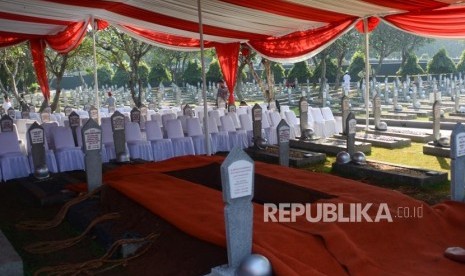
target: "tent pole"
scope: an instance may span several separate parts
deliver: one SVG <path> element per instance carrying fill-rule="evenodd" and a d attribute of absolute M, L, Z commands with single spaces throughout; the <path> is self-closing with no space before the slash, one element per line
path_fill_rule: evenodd
<path fill-rule="evenodd" d="M 96 46 L 96 34 L 95 36 L 96 30 L 94 18 L 92 18 L 92 27 L 93 47 L 93 56 L 94 76 L 94 83 L 95 101 L 96 107 L 98 111 L 97 122 L 100 126 L 100 102 L 98 92 L 98 80 L 97 65 Z"/>
<path fill-rule="evenodd" d="M 369 38 L 368 25 L 368 21 L 366 17 L 363 20 L 364 31 L 365 37 L 365 92 L 365 98 L 366 118 L 366 129 L 364 130 L 368 131 L 369 127 L 369 87 L 370 73 L 369 52 Z"/>
<path fill-rule="evenodd" d="M 198 9 L 199 27 L 200 42 L 201 54 L 201 61 L 202 83 L 202 91 L 203 103 L 203 107 L 204 117 L 203 115 L 204 122 L 203 122 L 205 137 L 205 144 L 207 151 L 207 156 L 211 156 L 211 146 L 209 137 L 208 114 L 207 102 L 206 89 L 206 77 L 205 70 L 204 49 L 203 30 L 202 17 L 201 0 L 197 0 Z"/>

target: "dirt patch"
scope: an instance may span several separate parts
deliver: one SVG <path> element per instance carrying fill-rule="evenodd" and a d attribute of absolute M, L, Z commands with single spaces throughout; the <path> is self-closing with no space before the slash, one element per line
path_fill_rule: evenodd
<path fill-rule="evenodd" d="M 427 175 L 425 171 L 422 171 L 403 167 L 393 166 L 388 164 L 378 163 L 368 162 L 363 166 L 367 166 L 381 171 L 387 171 L 395 173 L 400 174 L 415 176 L 423 176 Z"/>
<path fill-rule="evenodd" d="M 306 158 L 305 153 L 301 151 L 290 149 L 289 152 L 289 156 L 290 158 L 301 159 Z M 279 148 L 277 147 L 266 147 L 268 148 L 264 149 L 265 152 L 272 155 L 279 156 Z"/>

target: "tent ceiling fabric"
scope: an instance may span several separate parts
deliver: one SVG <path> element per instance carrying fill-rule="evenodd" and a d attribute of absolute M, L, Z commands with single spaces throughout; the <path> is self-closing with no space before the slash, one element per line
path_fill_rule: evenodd
<path fill-rule="evenodd" d="M 462 1 L 444 0 L 414 0 L 410 1 L 396 0 L 273 0 L 202 0 L 202 11 L 205 41 L 212 43 L 252 42 L 263 45 L 271 41 L 275 46 L 264 47 L 276 49 L 276 40 L 282 37 L 296 37 L 295 33 L 307 32 L 313 34 L 332 26 L 338 27 L 349 21 L 353 23 L 362 17 L 377 16 L 404 30 L 424 35 L 448 37 L 464 37 L 464 31 L 459 31 L 460 27 L 455 24 L 451 29 L 443 27 L 457 21 L 465 25 L 459 18 L 465 18 L 465 11 L 458 5 Z M 1 41 L 15 33 L 22 37 L 26 35 L 36 36 L 45 35 L 55 35 L 66 29 L 67 25 L 78 22 L 85 22 L 93 18 L 106 21 L 129 34 L 151 43 L 178 50 L 185 48 L 187 50 L 198 49 L 198 22 L 197 1 L 189 0 L 127 0 L 100 1 L 90 0 L 0 0 L 0 31 Z M 299 45 L 295 55 L 276 56 L 269 52 L 260 52 L 271 59 L 302 58 L 315 54 L 344 32 L 336 31 L 331 39 L 316 44 L 315 48 L 302 50 L 302 47 L 311 47 L 307 42 Z M 438 8 L 448 15 L 446 21 L 436 27 L 428 24 Z M 351 28 L 354 24 L 347 24 L 346 28 Z M 441 30 L 447 30 L 441 35 Z M 441 20 L 444 16 L 436 18 Z"/>
<path fill-rule="evenodd" d="M 316 54 L 349 30 L 362 18 L 378 17 L 400 29 L 425 36 L 460 38 L 465 37 L 465 7 L 461 1 L 446 0 L 288 0 L 201 0 L 203 29 L 205 47 L 215 48 L 219 52 L 228 53 L 227 49 L 245 42 L 263 56 L 275 61 L 290 61 L 294 62 L 308 58 Z M 32 50 L 37 52 L 34 58 L 35 68 L 39 78 L 46 82 L 45 69 L 45 61 L 40 61 L 43 42 L 56 51 L 65 53 L 75 48 L 84 37 L 88 24 L 94 19 L 98 21 L 100 27 L 108 23 L 130 35 L 156 45 L 178 50 L 189 50 L 200 49 L 197 0 L 119 0 L 107 1 L 85 0 L 0 0 L 0 47 L 6 47 L 29 40 Z M 48 88 L 41 86 L 45 97 L 48 98 Z"/>

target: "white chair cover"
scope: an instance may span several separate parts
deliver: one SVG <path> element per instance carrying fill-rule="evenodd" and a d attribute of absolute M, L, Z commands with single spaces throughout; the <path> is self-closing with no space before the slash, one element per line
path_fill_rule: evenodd
<path fill-rule="evenodd" d="M 233 147 L 239 147 L 243 149 L 247 148 L 249 144 L 247 133 L 243 130 L 236 130 L 233 121 L 230 116 L 222 116 L 220 118 L 223 130 L 228 132 L 230 144 Z"/>
<path fill-rule="evenodd" d="M 12 132 L 6 132 L 0 133 L 0 163 L 2 179 L 6 181 L 11 179 L 24 177 L 28 176 L 31 172 L 28 160 L 28 158 L 22 153 L 19 145 L 17 133 L 14 131 Z"/>
<path fill-rule="evenodd" d="M 271 125 L 269 117 L 269 111 L 265 110 L 262 110 L 262 136 L 268 141 L 269 141 L 270 133 L 270 129 Z"/>
<path fill-rule="evenodd" d="M 323 133 L 322 137 L 327 138 L 325 137 L 329 137 L 335 134 L 335 122 L 331 123 L 329 123 L 324 119 L 320 108 L 315 108 L 309 107 L 309 108 L 311 111 L 312 116 L 314 120 L 315 124 L 324 124 Z"/>
<path fill-rule="evenodd" d="M 329 131 L 328 136 L 332 136 L 335 134 L 339 133 L 337 126 L 336 121 L 332 112 L 330 108 L 328 107 L 322 107 L 321 110 L 321 112 L 325 121 L 325 123 L 328 127 Z M 341 124 L 341 128 L 342 130 L 342 126 Z"/>
<path fill-rule="evenodd" d="M 271 125 L 268 138 L 268 144 L 273 145 L 278 144 L 277 137 L 277 127 L 281 120 L 281 116 L 279 112 L 277 111 L 271 111 L 269 113 L 268 112 L 271 124 Z"/>
<path fill-rule="evenodd" d="M 230 116 L 234 124 L 234 126 L 236 129 L 240 129 L 242 128 L 240 120 L 239 121 L 238 115 L 234 112 L 230 112 L 225 115 L 226 116 Z"/>
<path fill-rule="evenodd" d="M 249 117 L 248 114 L 242 114 L 238 116 L 241 123 L 242 129 L 242 130 L 246 131 L 248 137 L 249 145 L 249 146 L 253 146 L 253 125 L 252 121 Z"/>
<path fill-rule="evenodd" d="M 214 118 L 212 117 L 208 117 L 208 129 L 210 136 L 211 134 L 212 142 L 212 152 L 226 152 L 231 150 L 232 149 L 229 142 L 229 137 L 228 132 L 224 131 L 219 131 L 218 128 L 217 124 Z"/>
<path fill-rule="evenodd" d="M 102 142 L 106 152 L 107 158 L 110 160 L 116 159 L 116 155 L 114 145 L 113 138 L 113 134 L 110 121 L 102 121 L 102 126 L 101 124 L 102 130 Z"/>
<path fill-rule="evenodd" d="M 48 144 L 48 148 L 52 149 L 54 150 L 55 148 L 54 139 L 52 134 L 54 129 L 58 127 L 58 123 L 56 122 L 51 122 L 47 123 L 42 123 L 41 125 L 44 129 L 45 137 Z"/>
<path fill-rule="evenodd" d="M 162 124 L 164 133 L 164 137 L 167 138 L 167 130 L 166 125 L 167 127 L 167 122 L 168 120 L 172 120 L 177 118 L 176 114 L 175 114 L 171 112 L 169 113 L 162 114 L 161 120 L 162 118 Z"/>
<path fill-rule="evenodd" d="M 147 140 L 151 143 L 154 161 L 160 161 L 168 159 L 174 157 L 172 141 L 169 139 L 164 139 L 162 131 L 157 121 L 153 120 L 146 122 L 146 136 Z"/>
<path fill-rule="evenodd" d="M 321 121 L 318 121 L 318 122 L 314 120 L 311 110 L 309 108 L 308 115 L 308 121 L 309 127 L 313 129 L 314 131 L 315 136 L 321 137 L 324 138 L 325 136 L 325 123 Z"/>
<path fill-rule="evenodd" d="M 194 145 L 195 153 L 196 155 L 207 154 L 207 152 L 205 144 L 205 136 L 202 130 L 200 123 L 199 118 L 187 118 L 186 125 L 187 123 L 187 133 L 190 138 L 191 136 Z M 209 137 L 210 141 L 211 141 L 210 135 Z M 212 144 L 212 142 L 209 143 Z"/>
<path fill-rule="evenodd" d="M 61 127 L 53 128 L 53 136 L 55 143 L 55 155 L 58 165 L 59 170 L 60 172 L 76 170 L 85 170 L 84 161 L 84 154 L 80 147 L 75 147 L 72 133 L 70 128 Z"/>
<path fill-rule="evenodd" d="M 220 129 L 222 124 L 220 118 L 220 112 L 217 110 L 212 110 L 208 112 L 208 116 L 214 118 L 214 119 L 216 123 L 218 128 Z"/>
<path fill-rule="evenodd" d="M 148 161 L 153 161 L 153 154 L 152 152 L 151 143 L 142 139 L 140 128 L 138 123 L 134 122 L 127 122 L 125 125 L 125 133 L 126 141 L 130 154 L 131 158 L 136 159 L 140 159 Z"/>
<path fill-rule="evenodd" d="M 301 135 L 300 127 L 300 123 L 295 114 L 293 110 L 289 110 L 284 112 L 286 121 L 289 125 L 291 129 L 291 136 L 290 134 L 291 139 L 295 139 L 295 137 L 300 137 Z"/>
<path fill-rule="evenodd" d="M 193 155 L 195 154 L 195 151 L 192 139 L 191 137 L 184 137 L 184 136 L 180 120 L 175 119 L 166 121 L 166 126 L 167 136 L 172 142 L 173 146 L 174 156 Z"/>

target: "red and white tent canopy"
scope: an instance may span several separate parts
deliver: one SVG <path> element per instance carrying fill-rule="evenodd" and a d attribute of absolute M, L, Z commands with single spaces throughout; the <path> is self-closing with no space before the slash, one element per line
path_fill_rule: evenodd
<path fill-rule="evenodd" d="M 231 56 L 237 56 L 239 49 L 239 43 L 246 43 L 267 58 L 278 61 L 303 59 L 317 53 L 341 35 L 360 22 L 360 18 L 377 17 L 403 30 L 424 36 L 456 38 L 465 38 L 465 8 L 460 1 L 450 0 L 318 0 L 201 0 L 205 47 L 216 47 L 225 77 L 230 87 L 234 87 L 235 73 L 228 69 L 238 61 Z M 118 0 L 108 1 L 86 0 L 0 0 L 0 47 L 10 46 L 30 39 L 38 74 L 46 69 L 39 69 L 45 43 L 57 52 L 65 53 L 75 48 L 83 38 L 88 24 L 94 20 L 103 28 L 107 24 L 111 24 L 130 35 L 159 46 L 187 50 L 200 48 L 197 0 Z M 40 80 L 41 87 L 47 83 Z"/>

